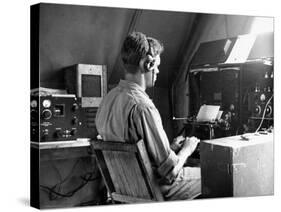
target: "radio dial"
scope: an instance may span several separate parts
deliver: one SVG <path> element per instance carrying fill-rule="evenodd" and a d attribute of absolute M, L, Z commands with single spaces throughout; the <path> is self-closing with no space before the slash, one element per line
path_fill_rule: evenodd
<path fill-rule="evenodd" d="M 254 109 L 254 113 L 258 115 L 260 115 L 261 111 L 261 109 L 260 105 L 256 105 L 256 107 Z"/>
<path fill-rule="evenodd" d="M 271 105 L 268 105 L 266 109 L 266 116 L 271 116 L 272 114 L 272 109 Z"/>
<path fill-rule="evenodd" d="M 45 99 L 42 103 L 43 107 L 48 108 L 51 106 L 51 100 L 47 99 Z"/>
<path fill-rule="evenodd" d="M 31 108 L 36 108 L 37 106 L 37 101 L 36 100 L 32 100 L 31 103 Z"/>
<path fill-rule="evenodd" d="M 42 111 L 42 115 L 43 119 L 45 119 L 46 120 L 51 118 L 52 114 L 52 112 L 48 109 L 46 109 Z"/>

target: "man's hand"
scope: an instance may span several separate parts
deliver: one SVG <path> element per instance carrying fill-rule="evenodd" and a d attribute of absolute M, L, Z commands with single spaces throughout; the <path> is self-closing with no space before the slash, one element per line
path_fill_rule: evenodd
<path fill-rule="evenodd" d="M 200 141 L 199 139 L 193 136 L 193 137 L 188 138 L 188 137 L 184 140 L 182 148 L 186 148 L 189 149 L 190 153 L 190 155 L 193 153 L 197 146 Z"/>
<path fill-rule="evenodd" d="M 171 145 L 170 146 L 173 151 L 177 152 L 181 149 L 183 144 L 185 140 L 185 136 L 184 138 L 181 134 L 181 136 L 179 136 L 175 138 L 174 139 Z"/>
<path fill-rule="evenodd" d="M 177 137 L 174 141 L 173 143 L 177 143 L 182 144 L 182 146 L 180 150 L 177 154 L 179 160 L 173 171 L 173 172 L 178 173 L 180 169 L 182 169 L 183 166 L 186 161 L 187 158 L 193 153 L 196 148 L 197 144 L 201 141 L 195 137 L 186 137 L 188 138 L 181 137 L 184 139 L 183 141 L 179 138 Z"/>

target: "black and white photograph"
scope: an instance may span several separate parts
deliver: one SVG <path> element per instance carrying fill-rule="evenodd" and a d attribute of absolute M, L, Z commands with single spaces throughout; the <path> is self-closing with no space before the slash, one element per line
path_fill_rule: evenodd
<path fill-rule="evenodd" d="M 26 3 L 24 17 L 28 22 L 28 34 L 24 35 L 28 60 L 23 68 L 16 59 L 8 63 L 10 68 L 6 69 L 17 82 L 20 78 L 28 86 L 26 91 L 19 85 L 12 96 L 18 103 L 10 102 L 3 114 L 13 111 L 15 115 L 10 115 L 11 122 L 5 122 L 13 131 L 4 141 L 9 143 L 10 151 L 15 145 L 23 129 L 25 146 L 20 154 L 9 152 L 9 158 L 14 162 L 4 166 L 16 171 L 16 175 L 7 171 L 2 175 L 9 175 L 20 182 L 1 180 L 11 187 L 4 193 L 8 196 L 16 193 L 17 184 L 23 184 L 25 196 L 18 199 L 22 207 L 27 207 L 31 210 L 37 209 L 98 210 L 105 208 L 109 210 L 133 210 L 138 207 L 147 210 L 169 210 L 197 210 L 194 205 L 204 205 L 205 210 L 213 211 L 211 205 L 216 205 L 216 211 L 239 208 L 243 211 L 242 201 L 256 207 L 265 199 L 270 202 L 276 201 L 279 168 L 276 164 L 278 155 L 278 126 L 276 111 L 278 114 L 278 83 L 276 79 L 278 73 L 276 52 L 276 13 L 265 12 L 237 12 L 238 5 L 233 6 L 233 11 L 200 9 L 189 8 L 187 4 L 166 7 L 160 4 L 111 4 L 96 2 L 55 1 Z M 23 126 L 24 119 L 16 118 L 17 110 L 22 104 L 27 118 Z M 16 74 L 19 69 L 25 70 L 25 78 Z M 173 204 L 185 204 L 181 206 L 173 208 Z M 260 209 L 267 209 L 266 202 Z M 15 28 L 17 24 L 6 24 Z M 223 2 L 230 6 L 233 2 Z M 1 90 L 8 92 L 7 86 Z M 18 28 L 26 27 L 19 23 Z"/>
<path fill-rule="evenodd" d="M 39 208 L 69 207 L 95 205 L 120 204 L 227 197 L 242 197 L 274 194 L 274 151 L 273 147 L 274 119 L 273 95 L 274 63 L 273 44 L 274 32 L 274 17 L 197 13 L 152 10 L 41 3 L 31 6 L 31 95 L 30 99 L 31 171 L 31 206 Z"/>
<path fill-rule="evenodd" d="M 210 198 L 261 196 L 274 194 L 274 153 L 273 145 L 274 123 L 274 85 L 274 57 L 273 50 L 274 39 L 273 17 L 181 12 L 169 11 L 88 6 L 41 3 L 31 6 L 31 97 L 30 101 L 31 123 L 31 206 L 39 208 L 72 207 L 78 206 L 138 203 L 162 201 L 187 200 Z"/>

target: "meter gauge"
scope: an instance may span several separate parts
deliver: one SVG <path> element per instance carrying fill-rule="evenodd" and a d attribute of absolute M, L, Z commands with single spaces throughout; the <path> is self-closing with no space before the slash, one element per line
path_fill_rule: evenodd
<path fill-rule="evenodd" d="M 45 99 L 42 103 L 43 107 L 48 108 L 51 106 L 51 100 L 47 99 Z"/>
<path fill-rule="evenodd" d="M 38 104 L 37 101 L 38 100 L 32 100 L 30 104 L 31 108 L 36 108 Z"/>

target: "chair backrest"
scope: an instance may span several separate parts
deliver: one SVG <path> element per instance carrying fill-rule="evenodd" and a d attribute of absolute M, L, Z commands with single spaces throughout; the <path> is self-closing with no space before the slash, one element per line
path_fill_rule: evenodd
<path fill-rule="evenodd" d="M 160 201 L 164 200 L 163 196 L 155 179 L 151 165 L 143 140 L 141 140 L 136 143 L 130 143 L 110 141 L 93 141 L 92 146 L 95 153 L 98 165 L 107 188 L 113 200 L 121 202 L 133 203 L 138 202 Z"/>

